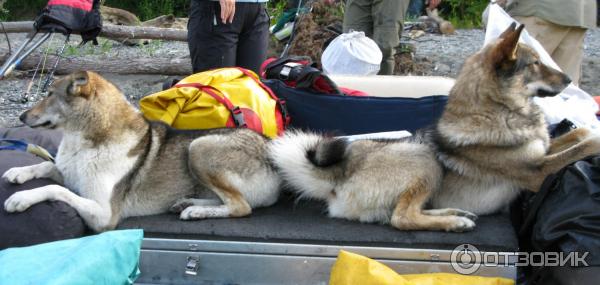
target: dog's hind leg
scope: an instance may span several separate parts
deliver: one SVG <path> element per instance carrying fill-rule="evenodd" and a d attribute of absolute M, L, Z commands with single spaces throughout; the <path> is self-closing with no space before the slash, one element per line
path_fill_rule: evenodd
<path fill-rule="evenodd" d="M 251 214 L 252 209 L 238 189 L 231 184 L 227 179 L 225 175 L 221 174 L 210 173 L 205 175 L 206 186 L 214 192 L 222 201 L 224 205 L 216 206 L 189 206 L 182 211 L 180 215 L 180 219 L 185 220 L 210 218 L 241 217 Z"/>
<path fill-rule="evenodd" d="M 30 180 L 37 178 L 49 178 L 60 184 L 63 184 L 63 178 L 60 172 L 56 167 L 54 163 L 47 161 L 35 165 L 20 167 L 15 167 L 11 168 L 4 173 L 2 177 L 10 183 L 21 184 Z"/>
<path fill-rule="evenodd" d="M 453 215 L 438 215 L 448 211 L 441 210 L 437 212 L 433 210 L 425 210 L 421 209 L 428 199 L 432 191 L 426 182 L 421 179 L 417 179 L 412 183 L 409 186 L 399 197 L 390 222 L 396 228 L 402 230 L 439 230 L 460 232 L 472 230 L 476 224 L 472 220 L 465 216 Z"/>
<path fill-rule="evenodd" d="M 74 208 L 83 219 L 89 227 L 98 232 L 114 228 L 117 221 L 112 215 L 111 209 L 109 205 L 103 205 L 93 200 L 84 198 L 77 195 L 62 186 L 56 185 L 48 185 L 41 187 L 17 192 L 10 196 L 4 203 L 4 207 L 7 212 L 20 212 L 24 211 L 33 205 L 47 200 L 54 201 L 61 201 L 66 203 L 70 206 Z"/>

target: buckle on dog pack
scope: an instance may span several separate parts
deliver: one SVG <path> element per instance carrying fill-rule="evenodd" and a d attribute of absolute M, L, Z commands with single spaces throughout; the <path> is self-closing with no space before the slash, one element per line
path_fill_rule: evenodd
<path fill-rule="evenodd" d="M 279 78 L 282 80 L 288 80 L 289 78 L 289 76 L 293 68 L 298 66 L 302 66 L 302 64 L 295 62 L 288 62 L 284 64 L 279 74 Z"/>
<path fill-rule="evenodd" d="M 286 105 L 286 101 L 281 99 L 278 99 L 277 102 L 278 105 L 281 113 L 284 125 L 288 125 L 290 123 L 290 119 L 288 111 Z"/>
<path fill-rule="evenodd" d="M 242 111 L 238 106 L 236 106 L 231 110 L 234 122 L 237 128 L 238 127 L 246 127 L 246 125 Z"/>

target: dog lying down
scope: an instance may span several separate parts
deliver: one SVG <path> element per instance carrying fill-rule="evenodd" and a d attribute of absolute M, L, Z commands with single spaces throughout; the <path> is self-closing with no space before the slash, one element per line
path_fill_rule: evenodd
<path fill-rule="evenodd" d="M 541 63 L 538 56 L 530 47 L 517 43 L 523 26 L 518 27 L 513 23 L 498 39 L 467 59 L 449 95 L 448 103 L 437 125 L 429 129 L 418 131 L 414 137 L 394 140 L 362 140 L 350 142 L 344 139 L 326 137 L 311 133 L 289 132 L 269 146 L 269 152 L 284 181 L 302 197 L 327 201 L 329 216 L 369 222 L 389 223 L 400 230 L 431 230 L 464 231 L 473 229 L 476 215 L 490 214 L 507 206 L 522 189 L 538 191 L 545 177 L 582 158 L 600 152 L 600 137 L 584 129 L 577 129 L 554 140 L 550 140 L 542 112 L 532 101 L 533 96 L 553 96 L 561 92 L 571 81 L 566 75 Z M 434 209 L 422 209 L 429 203 Z"/>
<path fill-rule="evenodd" d="M 253 208 L 271 205 L 276 202 L 279 193 L 280 181 L 267 157 L 267 138 L 250 130 L 232 128 L 194 131 L 179 131 L 157 122 L 147 122 L 115 86 L 94 72 L 77 72 L 58 81 L 51 87 L 48 97 L 20 116 L 21 121 L 33 128 L 57 128 L 63 130 L 63 139 L 59 147 L 55 164 L 47 162 L 31 166 L 11 168 L 2 177 L 12 183 L 20 183 L 37 178 L 50 178 L 63 186 L 51 185 L 15 193 L 5 201 L 4 206 L 7 212 L 23 212 L 32 205 L 47 200 L 56 200 L 65 202 L 75 209 L 90 228 L 96 231 L 113 229 L 121 219 L 132 216 L 151 215 L 171 211 L 180 212 L 180 218 L 185 220 L 222 217 L 239 217 L 249 215 Z M 185 198 L 191 196 L 204 197 L 200 199 Z"/>
<path fill-rule="evenodd" d="M 600 152 L 600 138 L 583 129 L 578 129 L 554 140 L 549 139 L 542 112 L 530 100 L 535 96 L 554 96 L 571 82 L 564 74 L 541 63 L 533 50 L 517 43 L 522 28 L 512 25 L 497 40 L 468 58 L 449 96 L 448 103 L 436 127 L 418 132 L 414 137 L 387 140 L 330 138 L 314 134 L 291 131 L 272 142 L 248 129 L 222 129 L 191 131 L 176 131 L 161 123 L 147 122 L 125 99 L 117 88 L 93 72 L 78 72 L 55 82 L 49 96 L 21 116 L 21 120 L 30 127 L 59 128 L 65 133 L 54 164 L 47 162 L 36 165 L 9 169 L 2 177 L 13 183 L 22 183 L 31 179 L 46 177 L 66 186 L 52 185 L 15 193 L 3 205 L 8 212 L 24 211 L 33 204 L 46 200 L 63 201 L 75 208 L 90 227 L 97 231 L 112 229 L 125 217 L 156 214 L 168 211 L 180 212 L 180 219 L 193 219 L 246 216 L 253 208 L 272 205 L 278 198 L 281 176 L 300 196 L 327 201 L 329 216 L 369 222 L 389 223 L 399 230 L 427 230 L 466 231 L 474 228 L 476 215 L 492 213 L 507 205 L 521 189 L 537 190 L 546 176 L 579 159 Z M 435 209 L 423 209 L 428 201 Z M 203 198 L 191 199 L 192 194 Z M 76 190 L 79 196 L 66 189 Z"/>

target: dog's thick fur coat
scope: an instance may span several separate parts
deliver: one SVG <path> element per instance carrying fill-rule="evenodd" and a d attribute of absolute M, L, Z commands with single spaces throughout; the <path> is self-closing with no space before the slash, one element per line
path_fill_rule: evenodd
<path fill-rule="evenodd" d="M 270 147 L 270 155 L 285 181 L 303 197 L 328 201 L 328 216 L 370 222 L 390 223 L 396 228 L 406 230 L 431 230 L 464 231 L 472 229 L 475 225 L 475 215 L 456 209 L 422 210 L 423 205 L 428 199 L 431 193 L 440 187 L 442 170 L 430 146 L 416 138 L 385 141 L 361 140 L 349 143 L 345 140 L 324 137 L 315 134 L 298 132 L 289 132 L 282 137 L 274 140 Z"/>
<path fill-rule="evenodd" d="M 448 103 L 436 127 L 418 132 L 414 138 L 394 141 L 380 141 L 364 140 L 350 143 L 309 133 L 291 133 L 275 141 L 271 146 L 269 152 L 284 180 L 302 196 L 327 201 L 329 216 L 372 222 L 384 222 L 403 230 L 440 230 L 461 231 L 473 229 L 475 214 L 491 214 L 509 204 L 521 189 L 537 190 L 546 176 L 579 159 L 600 152 L 600 138 L 583 129 L 578 129 L 554 140 L 550 141 L 542 112 L 532 101 L 533 96 L 555 96 L 571 82 L 564 74 L 541 63 L 538 56 L 531 48 L 517 43 L 523 26 L 517 27 L 513 24 L 495 41 L 467 59 L 456 82 L 449 95 Z M 429 200 L 434 209 L 422 210 Z"/>
<path fill-rule="evenodd" d="M 497 40 L 467 59 L 451 93 L 443 114 L 437 125 L 435 142 L 438 148 L 438 157 L 445 169 L 443 190 L 436 192 L 432 201 L 434 207 L 457 207 L 479 214 L 488 214 L 498 211 L 512 201 L 522 189 L 538 191 L 544 179 L 549 175 L 578 160 L 600 152 L 600 137 L 582 127 L 550 141 L 543 113 L 532 100 L 534 96 L 543 97 L 557 95 L 570 83 L 570 79 L 561 72 L 541 63 L 538 54 L 527 46 L 517 43 L 523 26 L 516 28 L 514 23 Z"/>
<path fill-rule="evenodd" d="M 191 131 L 179 131 L 157 122 L 147 122 L 137 110 L 127 102 L 122 94 L 116 87 L 93 72 L 78 72 L 57 81 L 50 90 L 50 95 L 20 117 L 23 122 L 32 127 L 58 128 L 63 130 L 63 139 L 59 147 L 55 164 L 47 162 L 31 166 L 13 168 L 4 173 L 3 178 L 13 183 L 22 183 L 31 179 L 45 177 L 51 178 L 64 186 L 52 185 L 16 193 L 6 200 L 4 206 L 8 212 L 24 211 L 32 205 L 45 200 L 57 200 L 65 202 L 77 210 L 88 226 L 97 231 L 115 228 L 120 219 L 131 216 L 150 215 L 170 211 L 180 212 L 180 219 L 196 219 L 220 217 L 238 217 L 251 214 L 252 208 L 271 205 L 277 200 L 280 182 L 266 155 L 268 139 L 248 129 L 222 129 Z"/>

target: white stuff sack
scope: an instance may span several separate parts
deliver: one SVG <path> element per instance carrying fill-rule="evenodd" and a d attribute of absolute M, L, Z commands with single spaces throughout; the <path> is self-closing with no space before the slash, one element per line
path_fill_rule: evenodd
<path fill-rule="evenodd" d="M 351 32 L 342 34 L 335 38 L 324 51 L 321 58 L 322 67 L 325 73 L 331 75 L 374 75 L 378 73 L 380 68 L 380 64 L 382 59 L 382 52 L 373 40 L 365 36 L 364 32 L 351 31 Z"/>
<path fill-rule="evenodd" d="M 555 124 L 566 118 L 579 127 L 586 127 L 600 133 L 600 123 L 597 119 L 595 114 L 598 110 L 598 106 L 590 95 L 572 83 L 559 94 L 553 97 L 534 98 L 534 102 L 540 106 L 545 115 L 546 121 L 550 124 Z M 511 17 L 498 5 L 493 3 L 489 5 L 489 16 L 484 43 L 485 45 L 496 39 L 513 22 L 518 22 Z M 526 26 L 520 37 L 519 41 L 533 48 L 539 55 L 542 62 L 558 70 L 561 70 L 538 41 L 528 34 Z"/>

